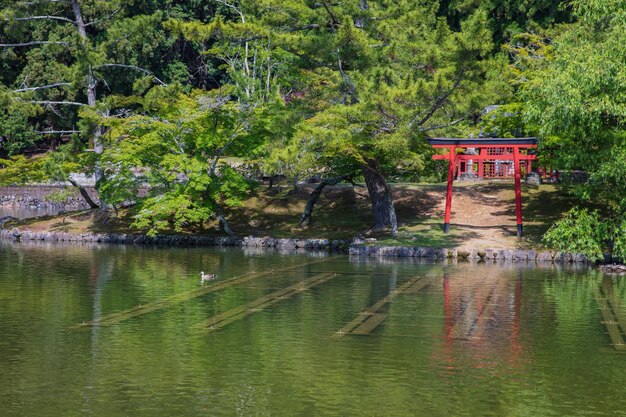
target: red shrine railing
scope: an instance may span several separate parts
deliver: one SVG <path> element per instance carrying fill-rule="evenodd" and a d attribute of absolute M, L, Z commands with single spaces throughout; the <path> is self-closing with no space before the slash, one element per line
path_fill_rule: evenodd
<path fill-rule="evenodd" d="M 444 232 L 448 234 L 451 214 L 452 186 L 456 171 L 460 175 L 469 175 L 478 178 L 514 178 L 515 184 L 517 231 L 518 237 L 522 237 L 521 179 L 521 175 L 525 175 L 532 170 L 532 161 L 536 160 L 536 156 L 528 151 L 537 147 L 537 138 L 471 138 L 467 139 L 455 138 L 434 138 L 427 141 L 436 149 L 447 149 L 447 153 L 433 155 L 434 160 L 448 160 L 448 184 L 446 198 L 446 209 L 444 223 Z"/>

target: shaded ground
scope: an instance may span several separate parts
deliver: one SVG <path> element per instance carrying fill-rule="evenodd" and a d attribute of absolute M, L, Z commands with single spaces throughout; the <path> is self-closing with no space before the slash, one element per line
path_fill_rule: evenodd
<path fill-rule="evenodd" d="M 373 222 L 366 188 L 345 185 L 326 188 L 315 208 L 310 226 L 300 228 L 297 224 L 309 194 L 316 185 L 306 185 L 297 190 L 259 188 L 242 206 L 230 211 L 229 219 L 235 231 L 240 235 L 306 238 L 322 237 L 337 239 L 349 239 L 358 234 L 377 239 L 376 244 L 444 247 L 517 248 L 539 247 L 542 233 L 574 202 L 560 185 L 523 186 L 524 224 L 525 238 L 516 238 L 514 194 L 512 182 L 455 183 L 452 207 L 452 220 L 449 235 L 444 234 L 441 226 L 445 207 L 445 185 L 401 184 L 394 185 L 394 196 L 400 227 L 398 236 L 393 238 L 387 234 L 369 235 L 368 228 Z M 129 225 L 132 221 L 132 212 L 125 211 L 103 223 L 91 210 L 61 216 L 42 218 L 28 222 L 28 229 L 84 233 L 129 232 Z M 206 224 L 203 233 L 219 234 L 217 224 Z M 191 229 L 189 233 L 199 232 Z"/>
<path fill-rule="evenodd" d="M 397 240 L 405 244 L 410 240 L 432 246 L 449 247 L 479 247 L 536 248 L 541 246 L 541 237 L 560 215 L 571 207 L 574 201 L 562 187 L 553 185 L 542 185 L 538 187 L 523 186 L 522 193 L 524 228 L 524 236 L 521 240 L 516 237 L 517 231 L 513 182 L 498 182 L 462 183 L 454 185 L 450 233 L 445 235 L 442 228 L 445 205 L 445 185 L 422 186 L 406 186 L 400 187 L 398 199 L 399 218 L 404 221 Z M 412 207 L 416 214 L 411 215 Z"/>

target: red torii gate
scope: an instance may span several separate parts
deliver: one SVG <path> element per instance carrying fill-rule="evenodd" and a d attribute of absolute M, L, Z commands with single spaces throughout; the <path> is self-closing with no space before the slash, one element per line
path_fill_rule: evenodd
<path fill-rule="evenodd" d="M 448 233 L 451 215 L 452 185 L 456 168 L 463 162 L 473 170 L 475 161 L 478 165 L 477 177 L 483 178 L 485 174 L 485 162 L 506 161 L 513 161 L 514 169 L 517 230 L 517 236 L 521 237 L 523 233 L 522 224 L 521 185 L 520 161 L 524 161 L 529 168 L 530 161 L 536 160 L 536 155 L 528 153 L 528 149 L 537 147 L 537 138 L 470 138 L 466 139 L 458 138 L 432 138 L 427 140 L 433 148 L 449 149 L 447 154 L 437 154 L 432 156 L 434 160 L 449 160 L 444 229 L 444 233 Z M 474 148 L 479 153 L 467 154 L 468 148 Z M 456 154 L 459 147 L 464 153 Z"/>

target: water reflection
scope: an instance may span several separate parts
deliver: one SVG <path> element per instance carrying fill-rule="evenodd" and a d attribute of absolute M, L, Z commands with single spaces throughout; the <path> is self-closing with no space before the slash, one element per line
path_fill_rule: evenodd
<path fill-rule="evenodd" d="M 61 245 L 38 242 L 0 243 L 0 407 L 5 415 L 64 415 L 63 410 L 77 410 L 78 415 L 115 416 L 350 415 L 436 416 L 515 415 L 617 415 L 626 404 L 622 390 L 626 366 L 623 357 L 613 349 L 595 296 L 609 300 L 616 320 L 625 314 L 626 282 L 575 266 L 545 266 L 530 264 L 375 259 L 309 254 L 302 256 L 236 248 L 168 248 L 79 244 Z M 322 274 L 332 274 L 333 278 L 288 296 L 270 298 L 271 304 L 231 316 L 237 318 L 215 333 L 198 326 L 216 315 L 232 311 Z M 359 332 L 333 338 L 335 332 L 360 317 L 377 317 Z M 205 287 L 233 283 L 202 294 L 198 276 L 201 270 L 217 273 L 220 279 Z M 104 326 L 104 319 L 129 310 L 135 312 Z M 94 326 L 75 327 L 84 321 L 94 321 Z M 138 310 L 142 305 L 159 308 Z"/>
<path fill-rule="evenodd" d="M 509 373 L 522 367 L 524 347 L 520 336 L 521 326 L 524 269 L 519 268 L 512 274 L 506 274 L 510 269 L 503 265 L 481 267 L 463 268 L 464 274 L 459 274 L 458 267 L 452 274 L 447 267 L 443 275 L 443 300 L 444 320 L 442 336 L 444 343 L 444 353 L 438 358 L 444 360 L 449 370 L 470 366 L 478 368 L 488 368 L 495 370 L 504 365 Z M 458 355 L 455 349 L 464 351 L 465 355 Z"/>

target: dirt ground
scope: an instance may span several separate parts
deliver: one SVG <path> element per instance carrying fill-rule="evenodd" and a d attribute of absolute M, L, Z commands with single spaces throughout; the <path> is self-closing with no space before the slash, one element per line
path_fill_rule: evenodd
<path fill-rule="evenodd" d="M 459 246 L 486 248 L 515 247 L 524 246 L 524 241 L 520 241 L 517 237 L 517 230 L 514 195 L 510 195 L 504 187 L 455 187 L 453 194 L 450 229 L 456 234 L 465 235 Z M 443 223 L 445 211 L 445 190 L 431 190 L 424 191 L 426 196 L 424 200 L 432 204 L 423 207 L 424 215 L 429 215 Z"/>
<path fill-rule="evenodd" d="M 479 248 L 521 248 L 540 247 L 542 234 L 574 203 L 566 189 L 555 185 L 523 186 L 522 195 L 524 238 L 518 239 L 517 232 L 514 186 L 511 181 L 481 182 L 454 183 L 449 241 L 440 246 L 449 246 Z M 406 190 L 398 190 L 397 203 L 399 218 L 411 218 L 405 210 L 417 210 L 417 217 L 428 222 L 435 222 L 438 227 L 442 227 L 445 210 L 446 186 L 435 185 L 431 186 L 408 186 Z"/>

